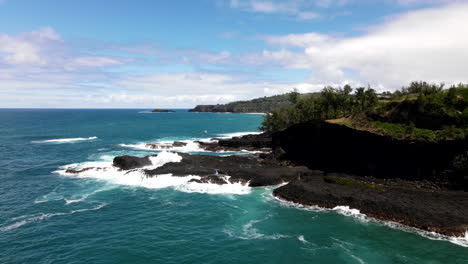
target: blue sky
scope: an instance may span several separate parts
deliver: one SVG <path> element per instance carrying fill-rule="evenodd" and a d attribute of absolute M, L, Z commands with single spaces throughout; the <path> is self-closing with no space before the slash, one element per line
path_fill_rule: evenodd
<path fill-rule="evenodd" d="M 468 11 L 468 1 L 432 0 L 318 0 L 314 1 L 298 0 L 284 1 L 262 0 L 134 1 L 124 0 L 102 1 L 89 0 L 75 1 L 51 0 L 0 0 L 0 107 L 144 108 L 159 107 L 186 108 L 198 104 L 219 103 L 283 93 L 296 88 L 303 92 L 318 91 L 326 85 L 340 86 L 346 83 L 357 86 L 370 84 L 378 90 L 394 90 L 413 80 L 424 80 L 449 83 L 468 82 L 465 69 L 468 65 L 468 30 L 465 24 Z"/>

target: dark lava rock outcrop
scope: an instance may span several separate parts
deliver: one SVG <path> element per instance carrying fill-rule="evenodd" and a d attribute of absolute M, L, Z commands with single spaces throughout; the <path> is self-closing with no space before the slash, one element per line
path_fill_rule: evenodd
<path fill-rule="evenodd" d="M 373 183 L 360 177 L 350 177 L 342 174 L 335 177 L 308 177 L 290 183 L 274 190 L 274 195 L 283 199 L 305 205 L 315 205 L 327 208 L 333 208 L 337 206 L 348 206 L 355 209 L 359 209 L 361 213 L 382 220 L 392 221 L 424 230 L 452 236 L 463 236 L 468 229 L 468 192 L 443 190 L 435 191 L 422 188 L 407 188 L 413 186 L 415 182 L 404 183 L 400 181 L 396 184 L 388 184 L 377 179 Z"/>
<path fill-rule="evenodd" d="M 211 142 L 207 142 L 199 141 L 197 142 L 201 148 L 207 151 L 219 152 L 220 151 L 240 151 L 244 150 L 251 151 L 270 151 L 272 146 L 272 138 L 270 134 L 266 133 L 260 134 L 254 134 L 246 135 L 239 137 L 234 137 L 229 139 L 221 138 L 213 138 Z"/>
<path fill-rule="evenodd" d="M 263 134 L 253 134 L 247 135 L 240 137 L 234 137 L 230 139 L 221 139 L 218 141 L 218 145 L 223 147 L 238 148 L 247 147 L 260 149 L 265 148 L 271 148 L 272 146 L 272 139 L 271 134 L 265 133 L 261 133 Z"/>
<path fill-rule="evenodd" d="M 342 172 L 355 175 L 382 177 L 380 178 L 430 179 L 445 177 L 446 170 L 450 168 L 454 157 L 468 149 L 468 140 L 458 140 L 434 142 L 411 141 L 399 140 L 393 138 L 351 128 L 346 126 L 324 122 L 308 122 L 292 126 L 284 131 L 273 134 L 273 148 L 281 149 L 285 152 L 283 156 L 300 164 L 327 172 Z M 455 182 L 463 180 L 463 176 L 458 179 L 449 179 Z M 461 187 L 463 183 L 458 182 L 457 185 Z"/>
<path fill-rule="evenodd" d="M 176 142 L 168 143 L 164 143 L 166 142 L 160 143 L 151 143 L 145 144 L 145 147 L 158 150 L 170 149 L 176 147 L 183 147 L 187 145 L 187 143 L 178 141 L 174 141 Z"/>
<path fill-rule="evenodd" d="M 170 173 L 175 176 L 197 175 L 202 177 L 201 181 L 212 181 L 218 183 L 222 181 L 213 181 L 213 176 L 230 176 L 229 182 L 249 182 L 249 186 L 255 187 L 273 185 L 300 179 L 302 174 L 311 171 L 304 167 L 299 167 L 291 168 L 285 167 L 269 162 L 264 162 L 256 155 L 249 155 L 229 156 L 225 157 L 206 155 L 192 155 L 179 153 L 183 158 L 181 162 L 172 163 L 167 163 L 161 167 L 151 170 L 145 170 L 145 174 L 150 177 Z"/>
<path fill-rule="evenodd" d="M 128 170 L 140 168 L 151 165 L 153 164 L 149 158 L 151 156 L 141 157 L 143 158 L 131 156 L 125 155 L 127 156 L 118 156 L 113 159 L 113 165 L 118 168 L 124 170 Z"/>

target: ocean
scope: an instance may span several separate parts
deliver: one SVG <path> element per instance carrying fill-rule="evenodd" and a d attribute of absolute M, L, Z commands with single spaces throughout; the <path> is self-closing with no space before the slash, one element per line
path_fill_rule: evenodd
<path fill-rule="evenodd" d="M 193 141 L 219 137 L 228 137 L 257 131 L 264 116 L 255 114 L 191 113 L 181 109 L 174 113 L 150 113 L 139 109 L 109 110 L 1 109 L 0 116 L 0 263 L 271 263 L 419 263 L 468 263 L 468 239 L 448 238 L 370 219 L 358 212 L 344 206 L 329 210 L 311 207 L 303 207 L 275 199 L 271 194 L 274 187 L 252 188 L 239 184 L 223 186 L 187 182 L 197 175 L 182 177 L 163 176 L 147 179 L 137 171 L 127 174 L 111 169 L 104 171 L 94 169 L 78 174 L 65 174 L 67 168 L 110 167 L 113 157 L 120 155 L 142 156 L 163 153 L 152 162 L 155 167 L 181 157 L 173 153 L 147 149 L 144 143 L 185 141 L 188 145 L 171 150 L 197 154 L 226 155 L 247 153 L 204 153 Z"/>

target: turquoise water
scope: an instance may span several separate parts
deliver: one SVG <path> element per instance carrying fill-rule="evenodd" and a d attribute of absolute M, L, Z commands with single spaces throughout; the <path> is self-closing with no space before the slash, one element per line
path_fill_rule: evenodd
<path fill-rule="evenodd" d="M 414 232 L 405 231 L 372 221 L 350 210 L 332 211 L 298 208 L 276 200 L 271 196 L 272 188 L 251 189 L 241 185 L 224 187 L 196 185 L 168 177 L 146 182 L 138 173 L 125 175 L 110 171 L 93 171 L 79 175 L 68 175 L 63 173 L 65 167 L 83 167 L 90 164 L 105 166 L 117 155 L 127 154 L 141 156 L 158 153 L 144 149 L 144 142 L 203 139 L 213 137 L 226 136 L 230 133 L 256 131 L 262 119 L 262 115 L 199 113 L 184 112 L 153 114 L 143 113 L 138 110 L 0 110 L 0 263 L 383 263 L 468 263 L 468 248 L 446 240 L 430 239 Z M 183 151 L 199 151 L 192 144 Z M 165 153 L 169 159 L 175 158 Z"/>

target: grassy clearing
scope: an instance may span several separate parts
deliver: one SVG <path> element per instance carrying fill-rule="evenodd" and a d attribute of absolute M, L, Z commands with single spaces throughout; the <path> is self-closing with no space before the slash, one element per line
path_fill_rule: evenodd
<path fill-rule="evenodd" d="M 434 130 L 419 128 L 417 128 L 412 125 L 401 124 L 376 121 L 371 121 L 355 120 L 351 118 L 339 118 L 337 119 L 327 120 L 327 122 L 346 126 L 350 128 L 366 131 L 381 135 L 388 136 L 401 140 L 408 140 L 425 141 L 436 142 L 442 140 L 450 140 L 463 139 L 468 133 L 468 129 L 451 127 L 441 130 Z"/>
<path fill-rule="evenodd" d="M 336 184 L 343 186 L 352 187 L 357 187 L 362 189 L 366 189 L 375 191 L 382 192 L 385 190 L 376 185 L 365 183 L 358 181 L 346 178 L 336 177 L 332 177 L 326 176 L 328 177 L 324 177 L 324 180 L 329 183 Z"/>

